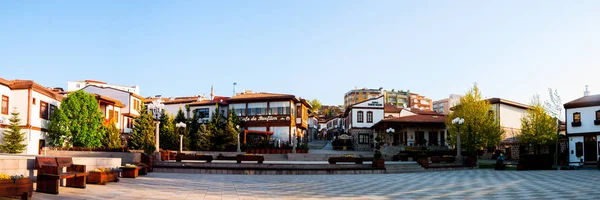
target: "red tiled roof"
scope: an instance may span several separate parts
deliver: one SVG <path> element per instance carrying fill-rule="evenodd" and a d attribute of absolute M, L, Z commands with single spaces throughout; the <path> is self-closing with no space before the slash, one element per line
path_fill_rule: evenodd
<path fill-rule="evenodd" d="M 384 105 L 384 112 L 387 113 L 400 113 L 402 109 L 398 108 L 390 103 Z"/>
<path fill-rule="evenodd" d="M 285 94 L 284 94 L 264 93 L 248 93 L 244 94 L 239 94 L 228 99 L 230 100 L 229 101 L 251 100 L 256 99 L 295 99 L 295 95 Z"/>
<path fill-rule="evenodd" d="M 582 97 L 564 104 L 564 108 L 566 109 L 573 108 L 587 107 L 594 106 L 600 106 L 600 94 L 596 94 L 598 95 L 591 95 Z"/>
<path fill-rule="evenodd" d="M 414 114 L 425 115 L 443 115 L 445 114 L 435 112 L 433 111 L 426 110 L 422 110 L 414 108 L 412 108 L 411 107 L 410 112 L 416 113 Z"/>
<path fill-rule="evenodd" d="M 96 99 L 102 100 L 114 103 L 114 106 L 118 107 L 123 108 L 126 106 L 123 104 L 118 100 L 105 96 L 97 94 L 92 94 L 95 95 Z"/>
<path fill-rule="evenodd" d="M 508 100 L 499 98 L 492 98 L 488 99 L 485 99 L 492 104 L 502 103 L 503 104 L 509 105 L 520 108 L 526 109 L 530 106 L 524 104 Z"/>
<path fill-rule="evenodd" d="M 14 90 L 15 89 L 31 89 L 41 94 L 45 95 L 58 101 L 62 100 L 63 96 L 57 92 L 55 92 L 51 89 L 50 89 L 38 84 L 31 80 L 8 80 L 0 78 L 0 84 L 1 84 L 5 85 Z"/>

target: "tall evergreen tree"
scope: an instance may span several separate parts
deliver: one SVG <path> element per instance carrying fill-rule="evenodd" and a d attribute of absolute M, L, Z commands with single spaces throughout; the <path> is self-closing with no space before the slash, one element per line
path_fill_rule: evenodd
<path fill-rule="evenodd" d="M 184 113 L 182 109 L 180 108 L 177 113 L 175 119 L 175 123 L 184 122 L 186 122 L 186 118 Z"/>
<path fill-rule="evenodd" d="M 448 143 L 454 145 L 456 141 L 458 129 L 460 126 L 461 142 L 461 148 L 470 152 L 474 152 L 479 149 L 492 146 L 498 144 L 500 141 L 504 132 L 500 127 L 499 123 L 495 119 L 495 111 L 490 108 L 492 108 L 491 104 L 483 99 L 479 89 L 476 84 L 472 89 L 469 90 L 465 96 L 460 99 L 460 104 L 454 107 L 455 108 L 454 112 L 449 114 L 446 119 L 446 125 L 448 128 L 449 137 L 448 138 Z M 452 120 L 457 117 L 464 118 L 464 122 L 462 125 L 452 124 Z"/>
<path fill-rule="evenodd" d="M 98 147 L 102 145 L 102 139 L 105 135 L 102 126 L 104 119 L 104 115 L 100 109 L 97 101 L 94 95 L 87 93 L 82 90 L 75 91 L 62 100 L 60 107 L 62 113 L 51 118 L 49 124 L 50 129 L 49 132 L 50 138 L 53 138 L 54 142 L 61 146 L 61 142 L 59 138 L 64 136 L 71 137 L 71 142 L 73 146 L 86 147 Z"/>
<path fill-rule="evenodd" d="M 175 127 L 174 118 L 172 117 L 163 110 L 159 119 L 160 123 L 159 127 L 160 133 L 160 146 L 162 149 L 173 150 L 178 150 L 179 144 L 179 139 L 178 134 Z"/>
<path fill-rule="evenodd" d="M 8 130 L 4 130 L 2 144 L 0 144 L 0 150 L 5 153 L 15 154 L 17 153 L 21 153 L 26 150 L 25 138 L 23 133 L 21 132 L 20 123 L 21 119 L 19 117 L 19 113 L 15 108 L 11 115 L 12 115 L 8 122 L 10 122 Z"/>
<path fill-rule="evenodd" d="M 155 124 L 154 120 L 152 116 L 144 104 L 140 110 L 140 114 L 134 121 L 134 125 L 131 136 L 128 142 L 128 147 L 132 149 L 144 150 L 144 152 L 149 154 L 153 153 L 156 149 L 154 145 L 155 143 Z"/>

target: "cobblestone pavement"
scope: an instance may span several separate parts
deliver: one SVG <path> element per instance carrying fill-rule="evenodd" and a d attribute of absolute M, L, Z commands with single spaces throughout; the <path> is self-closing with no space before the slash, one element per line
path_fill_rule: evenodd
<path fill-rule="evenodd" d="M 121 182 L 104 185 L 88 185 L 86 189 L 78 189 L 61 187 L 59 195 L 34 193 L 33 199 L 196 199 L 600 199 L 600 170 L 554 171 L 499 171 L 483 170 L 473 170 L 397 174 L 363 175 L 282 175 L 277 176 L 263 175 L 219 175 L 197 174 L 154 173 L 135 179 L 121 179 Z"/>

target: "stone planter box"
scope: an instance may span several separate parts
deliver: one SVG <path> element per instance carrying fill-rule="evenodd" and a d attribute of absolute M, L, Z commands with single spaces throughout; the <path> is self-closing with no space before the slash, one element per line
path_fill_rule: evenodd
<path fill-rule="evenodd" d="M 356 164 L 363 164 L 363 158 L 357 157 L 329 157 L 328 161 L 330 165 L 331 164 L 336 164 L 338 162 L 352 162 Z"/>
<path fill-rule="evenodd" d="M 264 156 L 257 156 L 241 155 L 237 155 L 236 158 L 237 163 L 241 163 L 243 161 L 256 161 L 260 164 L 262 164 L 264 160 Z"/>
<path fill-rule="evenodd" d="M 181 154 L 177 154 L 176 158 L 176 162 L 180 162 L 183 160 L 206 160 L 206 162 L 210 163 L 213 159 L 212 155 L 197 155 Z"/>
<path fill-rule="evenodd" d="M 137 178 L 139 175 L 139 169 L 140 171 L 141 167 L 134 167 L 136 168 L 128 167 L 123 167 L 119 168 L 122 170 L 121 176 L 124 178 Z"/>
<path fill-rule="evenodd" d="M 10 180 L 6 180 L 0 181 L 0 197 L 5 197 L 20 196 L 21 199 L 31 199 L 33 192 L 33 184 L 30 178 L 24 178 L 26 179 Z"/>
<path fill-rule="evenodd" d="M 112 172 L 89 172 L 87 180 L 88 185 L 89 184 L 100 184 L 104 185 L 109 182 L 119 182 L 119 173 L 118 171 L 114 171 Z"/>

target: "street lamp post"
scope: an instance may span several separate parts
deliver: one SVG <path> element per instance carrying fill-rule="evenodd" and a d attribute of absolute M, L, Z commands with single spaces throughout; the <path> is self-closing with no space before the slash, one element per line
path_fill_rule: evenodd
<path fill-rule="evenodd" d="M 237 139 L 237 153 L 241 153 L 240 142 L 240 138 L 239 125 L 236 125 L 236 129 L 237 133 L 236 131 Z"/>
<path fill-rule="evenodd" d="M 394 129 L 390 127 L 391 128 L 389 128 L 385 131 L 389 134 L 387 135 L 393 135 L 395 133 L 395 129 Z M 389 145 L 389 142 L 388 143 Z"/>
<path fill-rule="evenodd" d="M 296 145 L 297 141 L 296 138 L 296 134 L 295 130 L 293 134 L 292 132 L 293 139 L 292 137 L 292 144 L 293 148 L 292 153 L 295 154 L 296 152 Z"/>
<path fill-rule="evenodd" d="M 159 126 L 160 122 L 159 120 L 161 113 L 162 109 L 164 109 L 164 104 L 161 102 L 163 101 L 159 99 L 152 102 L 152 103 L 148 105 L 148 107 L 152 112 L 155 122 L 156 120 L 155 137 L 155 154 L 157 154 L 156 159 L 156 160 L 160 161 L 159 144 Z"/>
<path fill-rule="evenodd" d="M 181 153 L 183 148 L 182 142 L 183 136 L 183 132 L 179 134 L 180 138 L 180 145 L 178 153 Z M 176 124 L 176 127 L 179 128 L 184 128 L 184 130 L 187 126 L 186 123 L 182 122 L 180 122 Z"/>
<path fill-rule="evenodd" d="M 457 154 L 455 158 L 455 161 L 458 162 L 462 162 L 461 147 L 460 131 L 460 127 L 464 122 L 464 118 L 456 117 L 458 118 L 456 118 L 452 120 L 452 124 L 458 125 L 457 126 L 457 138 L 456 140 Z"/>

